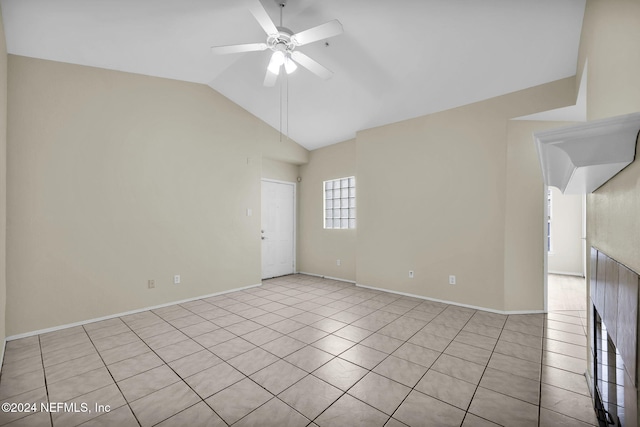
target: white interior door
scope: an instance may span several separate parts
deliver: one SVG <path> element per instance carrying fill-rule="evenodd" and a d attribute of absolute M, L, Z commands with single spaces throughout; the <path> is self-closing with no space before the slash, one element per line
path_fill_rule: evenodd
<path fill-rule="evenodd" d="M 262 181 L 261 223 L 262 253 L 262 278 L 265 279 L 294 273 L 294 267 L 295 263 L 294 256 L 295 202 L 295 184 L 291 183 L 268 181 Z"/>

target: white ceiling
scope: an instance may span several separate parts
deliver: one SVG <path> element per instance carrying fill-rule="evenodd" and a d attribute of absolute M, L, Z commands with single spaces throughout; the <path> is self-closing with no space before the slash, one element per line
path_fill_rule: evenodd
<path fill-rule="evenodd" d="M 463 105 L 567 77 L 575 74 L 585 0 L 321 0 L 289 0 L 284 12 L 284 26 L 297 32 L 337 18 L 344 26 L 344 34 L 328 40 L 329 47 L 322 41 L 298 48 L 334 72 L 333 79 L 324 81 L 301 67 L 289 77 L 288 136 L 310 150 L 355 137 L 357 131 Z M 249 11 L 245 0 L 1 0 L 8 53 L 207 84 L 275 128 L 280 130 L 280 103 L 287 100 L 286 84 L 267 89 L 262 85 L 269 58 L 269 51 L 222 56 L 211 55 L 210 46 L 265 41 L 266 35 Z M 275 0 L 261 0 L 273 20 L 279 25 L 279 11 Z"/>

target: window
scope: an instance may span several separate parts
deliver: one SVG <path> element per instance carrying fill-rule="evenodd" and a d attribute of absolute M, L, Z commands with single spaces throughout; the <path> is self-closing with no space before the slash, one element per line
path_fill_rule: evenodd
<path fill-rule="evenodd" d="M 324 229 L 351 229 L 355 228 L 356 219 L 355 190 L 355 177 L 347 177 L 323 182 L 324 197 Z"/>
<path fill-rule="evenodd" d="M 552 214 L 552 191 L 549 187 L 547 195 L 547 248 L 548 252 L 552 252 L 551 228 Z"/>

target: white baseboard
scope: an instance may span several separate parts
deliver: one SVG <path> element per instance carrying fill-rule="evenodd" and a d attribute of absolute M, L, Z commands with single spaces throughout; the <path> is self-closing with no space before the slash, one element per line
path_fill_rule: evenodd
<path fill-rule="evenodd" d="M 364 288 L 386 292 L 410 297 L 447 304 L 457 306 L 490 312 L 498 314 L 510 315 L 511 314 L 544 314 L 545 310 L 526 310 L 506 311 L 471 305 L 451 301 L 432 298 L 420 295 L 413 294 L 397 291 L 395 291 L 383 288 L 374 287 L 356 283 L 356 286 Z"/>
<path fill-rule="evenodd" d="M 349 283 L 356 284 L 355 280 L 351 280 L 340 278 L 329 276 L 322 275 L 311 273 L 299 271 L 298 274 L 300 274 L 312 276 L 317 277 L 334 280 L 341 281 Z"/>
<path fill-rule="evenodd" d="M 574 272 L 556 271 L 552 271 L 550 270 L 546 273 L 551 274 L 560 275 L 575 276 L 579 277 L 584 278 L 583 273 L 581 272 Z"/>
<path fill-rule="evenodd" d="M 52 332 L 73 327 L 124 316 L 151 310 L 169 306 L 197 300 L 225 294 L 257 287 L 262 285 L 262 283 L 257 284 L 214 293 L 190 298 L 147 307 L 101 317 L 81 321 L 57 326 L 10 336 L 6 338 L 5 342 L 28 337 L 45 333 Z M 4 347 L 3 349 L 2 358 L 4 355 Z"/>

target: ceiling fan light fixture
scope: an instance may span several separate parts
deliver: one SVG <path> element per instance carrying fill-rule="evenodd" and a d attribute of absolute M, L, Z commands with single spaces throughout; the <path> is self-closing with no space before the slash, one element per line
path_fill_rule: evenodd
<path fill-rule="evenodd" d="M 272 73 L 278 75 L 280 70 L 280 68 L 285 62 L 285 56 L 284 52 L 280 51 L 275 51 L 272 56 L 270 62 L 268 66 L 268 70 Z"/>
<path fill-rule="evenodd" d="M 293 60 L 289 57 L 287 56 L 285 59 L 284 65 L 286 73 L 289 74 L 293 73 L 297 68 L 297 66 Z"/>

